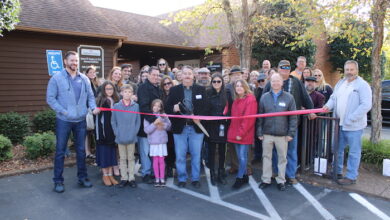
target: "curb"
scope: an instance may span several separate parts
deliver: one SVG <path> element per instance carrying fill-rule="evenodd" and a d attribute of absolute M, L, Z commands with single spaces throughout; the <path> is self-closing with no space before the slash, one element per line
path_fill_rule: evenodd
<path fill-rule="evenodd" d="M 0 179 L 3 178 L 14 176 L 16 176 L 24 174 L 39 173 L 46 170 L 53 169 L 54 165 L 52 164 L 53 165 L 48 165 L 36 168 L 28 168 L 20 170 L 14 170 L 6 172 L 0 174 Z M 75 165 L 76 165 L 76 161 L 65 161 L 64 166 L 65 167 L 71 167 Z"/>
<path fill-rule="evenodd" d="M 347 188 L 339 185 L 332 180 L 330 184 L 326 183 L 319 183 L 314 181 L 310 179 L 310 175 L 303 175 L 301 174 L 299 180 L 300 178 L 301 182 L 309 184 L 314 186 L 325 187 L 330 189 L 335 190 L 341 191 L 349 193 L 349 192 L 353 192 L 361 194 L 378 198 L 388 201 L 390 201 L 390 197 L 385 197 L 377 194 L 371 193 L 356 189 Z"/>

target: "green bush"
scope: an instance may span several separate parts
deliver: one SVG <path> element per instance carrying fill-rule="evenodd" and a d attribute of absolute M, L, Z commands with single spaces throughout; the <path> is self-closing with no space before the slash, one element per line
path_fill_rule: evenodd
<path fill-rule="evenodd" d="M 2 135 L 0 135 L 0 161 L 3 161 L 12 158 L 12 151 L 11 153 L 12 144 L 10 140 L 6 137 Z"/>
<path fill-rule="evenodd" d="M 373 144 L 367 139 L 363 139 L 361 161 L 379 166 L 381 166 L 383 162 L 383 159 L 389 159 L 390 157 L 390 140 L 383 140 L 381 141 L 377 144 Z"/>
<path fill-rule="evenodd" d="M 35 133 L 36 132 L 40 132 L 38 133 L 50 131 L 55 132 L 55 125 L 56 115 L 54 111 L 50 109 L 49 109 L 36 113 L 32 121 Z"/>
<path fill-rule="evenodd" d="M 26 137 L 24 142 L 23 144 L 26 148 L 27 157 L 31 159 L 35 159 L 39 157 L 46 156 L 50 155 L 55 149 L 55 144 L 56 142 L 54 134 L 51 132 L 46 132 L 41 134 L 37 133 L 31 136 Z"/>
<path fill-rule="evenodd" d="M 0 134 L 1 134 L 9 138 L 12 142 L 13 143 L 18 143 L 22 142 L 24 137 L 28 134 L 29 130 L 30 122 L 28 116 L 24 115 L 14 112 L 8 112 L 10 113 L 0 114 Z"/>

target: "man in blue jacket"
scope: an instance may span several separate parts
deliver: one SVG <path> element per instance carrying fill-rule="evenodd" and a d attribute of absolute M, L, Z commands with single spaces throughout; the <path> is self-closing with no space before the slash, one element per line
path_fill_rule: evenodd
<path fill-rule="evenodd" d="M 48 83 L 46 100 L 49 105 L 56 113 L 56 150 L 54 164 L 54 191 L 60 193 L 64 192 L 63 178 L 64 160 L 65 152 L 70 133 L 72 130 L 75 140 L 75 147 L 77 155 L 77 159 L 78 177 L 80 186 L 88 188 L 93 186 L 88 178 L 85 157 L 86 117 L 88 108 L 92 109 L 94 114 L 98 114 L 99 110 L 96 107 L 95 98 L 88 78 L 78 71 L 78 66 L 79 58 L 77 53 L 73 51 L 68 51 L 64 58 L 65 69 L 60 73 L 53 76 Z"/>
<path fill-rule="evenodd" d="M 344 78 L 337 83 L 334 91 L 330 98 L 323 108 L 324 110 L 328 111 L 333 110 L 334 116 L 340 118 L 339 127 L 339 145 L 337 171 L 338 179 L 338 183 L 342 185 L 348 185 L 355 184 L 358 176 L 358 171 L 360 163 L 361 153 L 361 141 L 363 133 L 363 129 L 367 126 L 367 112 L 372 108 L 372 92 L 370 86 L 365 80 L 358 76 L 358 62 L 349 59 L 344 66 Z M 347 144 L 349 148 L 347 167 L 347 171 L 345 177 L 342 176 L 343 170 L 344 150 Z"/>

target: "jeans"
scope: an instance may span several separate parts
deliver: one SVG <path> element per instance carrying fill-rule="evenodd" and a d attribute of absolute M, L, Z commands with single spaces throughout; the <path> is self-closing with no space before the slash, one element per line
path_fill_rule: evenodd
<path fill-rule="evenodd" d="M 344 157 L 344 150 L 347 144 L 349 147 L 347 166 L 347 172 L 345 177 L 352 180 L 356 180 L 358 176 L 358 171 L 360 163 L 362 143 L 361 140 L 363 132 L 363 129 L 355 131 L 343 131 L 340 125 L 339 132 L 339 145 L 338 158 L 337 173 L 341 175 L 343 171 Z"/>
<path fill-rule="evenodd" d="M 76 122 L 69 122 L 56 118 L 56 150 L 54 162 L 54 176 L 53 181 L 56 183 L 63 183 L 64 181 L 63 175 L 64 165 L 64 159 L 68 141 L 71 130 L 74 136 L 74 145 L 76 150 L 77 168 L 77 175 L 79 180 L 83 180 L 88 177 L 86 165 L 85 160 L 86 155 L 85 150 L 86 127 L 86 121 Z"/>
<path fill-rule="evenodd" d="M 235 144 L 235 149 L 236 151 L 239 164 L 238 172 L 237 174 L 237 178 L 244 178 L 242 177 L 246 174 L 246 170 L 248 158 L 248 152 L 250 145 L 239 144 Z"/>
<path fill-rule="evenodd" d="M 297 153 L 298 137 L 298 129 L 297 129 L 292 141 L 288 142 L 287 158 L 286 175 L 287 178 L 296 178 L 296 174 L 298 165 L 298 157 Z M 274 173 L 278 173 L 278 169 L 277 167 L 278 161 L 278 157 L 276 149 L 274 147 L 273 151 L 272 164 Z"/>
<path fill-rule="evenodd" d="M 203 133 L 196 133 L 196 132 L 193 126 L 188 126 L 188 125 L 183 128 L 182 134 L 174 134 L 174 138 L 176 158 L 176 165 L 178 180 L 180 182 L 186 182 L 187 178 L 186 161 L 186 156 L 188 151 L 191 155 L 191 172 L 192 178 L 191 176 L 192 181 L 199 181 L 200 177 L 200 167 L 201 151 L 203 140 Z"/>
<path fill-rule="evenodd" d="M 141 162 L 142 170 L 141 169 L 142 176 L 149 175 L 151 174 L 151 160 L 149 156 L 149 150 L 150 146 L 148 142 L 147 137 L 142 137 L 138 136 L 138 145 L 139 149 L 138 149 L 140 157 Z"/>

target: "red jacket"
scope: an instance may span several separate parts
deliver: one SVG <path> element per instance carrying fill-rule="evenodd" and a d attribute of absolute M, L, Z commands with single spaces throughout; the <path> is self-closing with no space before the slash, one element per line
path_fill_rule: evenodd
<path fill-rule="evenodd" d="M 228 131 L 228 142 L 232 143 L 243 144 L 248 145 L 253 144 L 254 140 L 255 128 L 255 124 L 256 118 L 250 118 L 246 119 L 232 119 Z M 233 102 L 231 112 L 231 116 L 240 116 L 257 114 L 257 104 L 255 96 L 251 94 L 249 94 L 242 99 L 237 99 Z M 243 139 L 237 140 L 235 136 L 239 136 Z"/>

